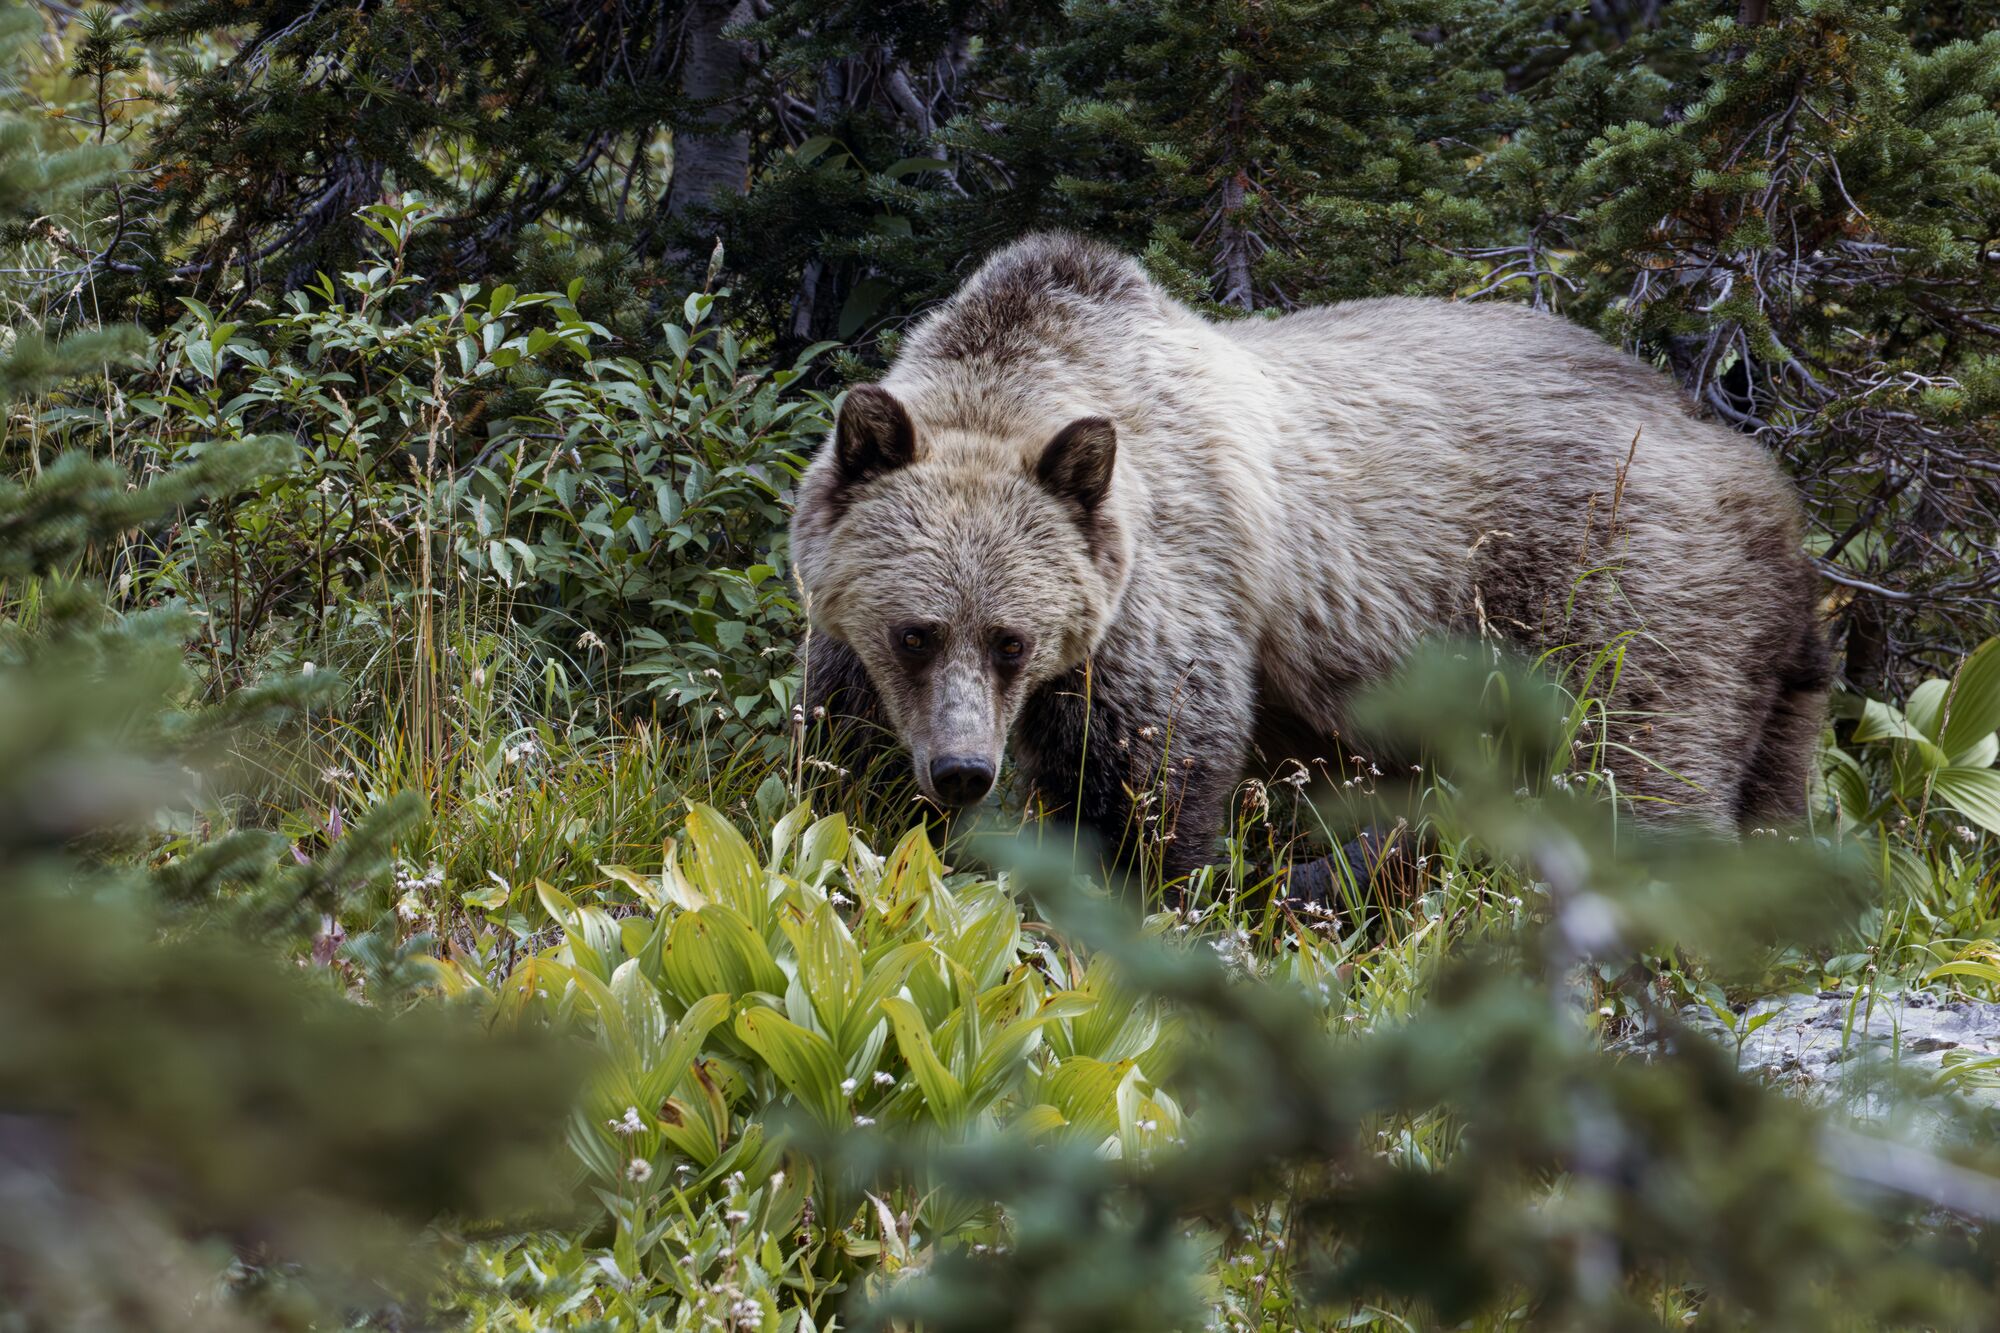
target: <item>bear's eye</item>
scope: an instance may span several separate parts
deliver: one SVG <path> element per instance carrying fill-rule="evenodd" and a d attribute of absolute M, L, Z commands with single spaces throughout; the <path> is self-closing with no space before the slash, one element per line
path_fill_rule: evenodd
<path fill-rule="evenodd" d="M 1004 664 L 1017 664 L 1026 657 L 1027 645 L 1023 639 L 1015 635 L 1007 635 L 1000 638 L 995 645 L 995 655 Z"/>
<path fill-rule="evenodd" d="M 905 652 L 913 654 L 921 654 L 929 649 L 931 638 L 930 632 L 922 626 L 909 626 L 901 630 L 897 637 L 898 646 Z"/>

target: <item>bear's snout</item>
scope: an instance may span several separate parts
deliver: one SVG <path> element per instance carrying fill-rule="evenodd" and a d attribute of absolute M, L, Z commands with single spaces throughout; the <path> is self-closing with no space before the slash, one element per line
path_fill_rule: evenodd
<path fill-rule="evenodd" d="M 994 766 L 986 760 L 977 756 L 945 755 L 934 759 L 930 766 L 930 787 L 939 800 L 952 806 L 964 806 L 978 802 L 991 790 L 995 776 Z"/>

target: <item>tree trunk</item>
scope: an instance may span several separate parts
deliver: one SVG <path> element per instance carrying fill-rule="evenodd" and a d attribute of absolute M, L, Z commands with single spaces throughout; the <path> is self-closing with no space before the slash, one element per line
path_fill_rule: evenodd
<path fill-rule="evenodd" d="M 1223 184 L 1217 241 L 1224 282 L 1220 299 L 1223 304 L 1246 310 L 1254 307 L 1254 290 L 1252 278 L 1252 240 L 1243 224 L 1243 214 L 1246 204 L 1247 174 L 1241 163 L 1242 124 L 1244 113 L 1244 95 L 1240 76 L 1233 81 L 1228 121 L 1231 161 L 1225 165 L 1230 171 Z"/>
<path fill-rule="evenodd" d="M 749 131 L 741 123 L 743 93 L 751 62 L 744 43 L 723 36 L 726 30 L 751 18 L 749 0 L 693 0 L 687 11 L 681 77 L 681 92 L 695 107 L 690 123 L 674 131 L 672 175 L 664 207 L 670 222 L 683 223 L 724 197 L 743 195 L 748 185 L 750 161 Z M 677 241 L 668 256 L 679 267 L 689 267 L 703 257 L 685 251 Z"/>

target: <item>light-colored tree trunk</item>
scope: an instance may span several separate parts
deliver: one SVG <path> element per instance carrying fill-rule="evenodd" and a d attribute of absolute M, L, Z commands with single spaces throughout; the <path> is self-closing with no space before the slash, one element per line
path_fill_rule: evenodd
<path fill-rule="evenodd" d="M 673 171 L 666 198 L 666 215 L 678 223 L 724 197 L 744 194 L 749 183 L 750 149 L 748 130 L 740 124 L 745 86 L 751 65 L 746 45 L 723 34 L 751 17 L 750 0 L 693 0 L 686 13 L 681 78 L 682 94 L 697 107 L 691 124 L 674 133 Z M 677 252 L 669 257 L 683 266 L 701 257 Z"/>

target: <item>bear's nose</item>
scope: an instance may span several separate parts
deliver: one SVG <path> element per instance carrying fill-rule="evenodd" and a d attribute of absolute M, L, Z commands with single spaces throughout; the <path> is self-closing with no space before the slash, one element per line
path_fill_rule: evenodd
<path fill-rule="evenodd" d="M 946 755 L 934 759 L 930 767 L 931 786 L 939 800 L 954 806 L 970 805 L 982 799 L 992 787 L 995 775 L 993 765 L 979 757 Z"/>

